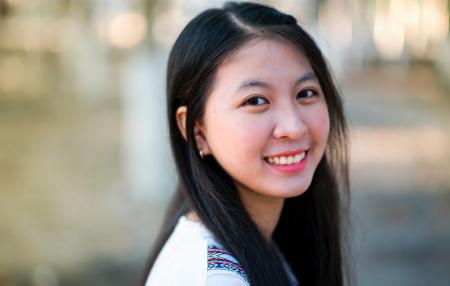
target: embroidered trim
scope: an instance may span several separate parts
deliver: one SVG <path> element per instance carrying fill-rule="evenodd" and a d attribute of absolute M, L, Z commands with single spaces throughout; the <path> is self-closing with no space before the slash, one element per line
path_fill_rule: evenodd
<path fill-rule="evenodd" d="M 207 257 L 208 271 L 219 270 L 229 271 L 235 273 L 241 277 L 245 282 L 249 283 L 248 277 L 245 271 L 240 264 L 237 259 L 233 257 L 230 253 L 217 245 L 212 244 L 208 244 L 208 253 Z"/>

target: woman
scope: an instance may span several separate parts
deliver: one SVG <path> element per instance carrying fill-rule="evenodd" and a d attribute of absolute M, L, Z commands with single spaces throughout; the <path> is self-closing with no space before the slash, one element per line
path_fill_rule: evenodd
<path fill-rule="evenodd" d="M 171 144 L 179 176 L 179 185 L 158 243 L 150 260 L 146 286 L 172 285 L 253 285 L 344 285 L 342 234 L 342 194 L 348 194 L 348 174 L 346 144 L 346 126 L 341 100 L 321 52 L 308 34 L 298 25 L 293 17 L 266 6 L 252 3 L 228 3 L 221 9 L 209 9 L 194 18 L 184 29 L 175 43 L 169 58 L 167 75 L 168 111 Z"/>

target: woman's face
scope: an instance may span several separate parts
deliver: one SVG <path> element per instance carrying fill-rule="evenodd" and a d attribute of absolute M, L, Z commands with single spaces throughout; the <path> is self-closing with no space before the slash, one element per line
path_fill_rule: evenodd
<path fill-rule="evenodd" d="M 274 40 L 258 40 L 246 44 L 226 59 L 219 67 L 210 93 L 207 98 L 203 120 L 198 124 L 201 128 L 196 138 L 198 147 L 203 150 L 205 154 L 213 156 L 226 171 L 234 178 L 240 192 L 245 192 L 266 197 L 283 198 L 297 196 L 306 191 L 310 184 L 315 170 L 325 151 L 329 130 L 329 118 L 326 102 L 320 84 L 306 57 L 290 44 Z"/>

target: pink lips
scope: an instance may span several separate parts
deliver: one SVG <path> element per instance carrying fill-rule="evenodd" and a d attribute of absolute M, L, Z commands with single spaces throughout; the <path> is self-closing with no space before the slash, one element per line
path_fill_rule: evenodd
<path fill-rule="evenodd" d="M 286 165 L 277 165 L 268 163 L 269 165 L 278 171 L 285 173 L 294 173 L 299 172 L 305 168 L 307 163 L 308 153 L 308 151 L 304 150 L 296 150 L 294 151 L 290 151 L 281 153 L 274 155 L 270 156 L 272 157 L 276 156 L 277 157 L 282 156 L 286 156 L 295 155 L 300 153 L 305 152 L 305 156 L 300 162 L 292 164 Z"/>

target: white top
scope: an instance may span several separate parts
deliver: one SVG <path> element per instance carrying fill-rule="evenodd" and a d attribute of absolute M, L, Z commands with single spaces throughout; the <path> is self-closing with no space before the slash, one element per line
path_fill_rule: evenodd
<path fill-rule="evenodd" d="M 250 286 L 247 276 L 238 261 L 218 243 L 208 229 L 203 224 L 188 219 L 184 216 L 181 216 L 173 232 L 162 249 L 157 259 L 154 264 L 147 280 L 145 286 Z"/>

